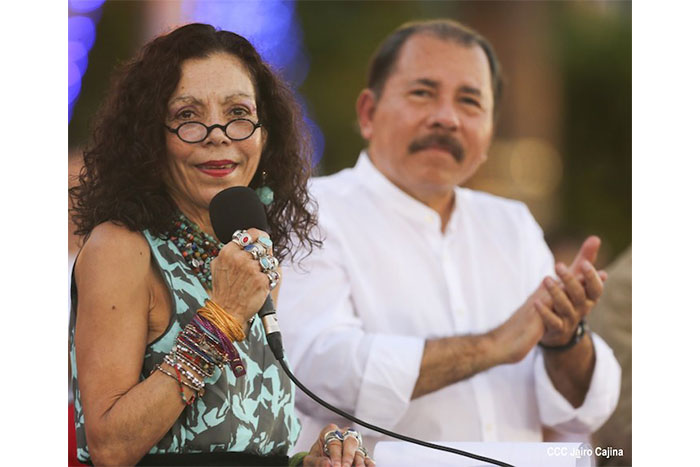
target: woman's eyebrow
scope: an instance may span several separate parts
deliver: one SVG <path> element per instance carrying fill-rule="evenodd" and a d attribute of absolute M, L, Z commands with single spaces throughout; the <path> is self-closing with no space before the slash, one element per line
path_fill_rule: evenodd
<path fill-rule="evenodd" d="M 198 99 L 192 96 L 186 95 L 184 96 L 179 96 L 175 98 L 172 99 L 168 104 L 168 105 L 172 105 L 178 103 L 192 104 L 201 106 L 202 102 Z"/>

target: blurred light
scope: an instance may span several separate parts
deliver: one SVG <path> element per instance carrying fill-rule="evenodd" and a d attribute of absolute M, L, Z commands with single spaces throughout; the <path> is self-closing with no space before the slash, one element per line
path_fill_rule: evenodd
<path fill-rule="evenodd" d="M 69 0 L 69 9 L 76 13 L 88 13 L 93 11 L 101 7 L 105 0 Z"/>
<path fill-rule="evenodd" d="M 311 119 L 302 99 L 296 91 L 306 78 L 309 68 L 309 61 L 303 46 L 303 33 L 297 19 L 294 1 L 283 0 L 245 1 L 234 2 L 217 0 L 183 1 L 181 3 L 181 18 L 183 22 L 198 22 L 210 24 L 217 28 L 234 32 L 248 39 L 260 54 L 265 62 L 269 63 L 295 91 L 296 97 L 301 103 L 305 121 L 310 131 L 314 150 L 313 159 L 314 166 L 321 159 L 325 144 L 323 134 L 319 126 Z"/>
<path fill-rule="evenodd" d="M 561 180 L 563 172 L 563 167 L 560 155 L 551 143 L 543 139 L 533 138 L 518 139 L 513 145 L 510 161 L 510 170 L 511 176 L 518 190 L 526 196 L 534 198 L 543 198 L 553 193 L 557 188 Z"/>
<path fill-rule="evenodd" d="M 94 43 L 95 37 L 95 27 L 91 18 L 84 16 L 73 16 L 69 18 L 68 27 L 68 35 L 69 41 L 74 41 L 82 43 L 86 49 L 90 49 Z"/>
<path fill-rule="evenodd" d="M 69 64 L 76 64 L 80 71 L 80 75 L 84 74 L 87 67 L 88 55 L 88 51 L 82 43 L 75 41 L 69 41 L 68 48 L 68 52 Z"/>
<path fill-rule="evenodd" d="M 82 74 L 80 69 L 78 65 L 71 61 L 68 65 L 68 81 L 69 89 L 77 83 L 79 84 L 81 80 L 81 76 Z M 72 101 L 74 99 L 71 99 L 69 94 L 69 101 Z"/>
<path fill-rule="evenodd" d="M 69 0 L 68 37 L 68 97 L 69 123 L 72 117 L 74 106 L 80 94 L 82 77 L 87 69 L 89 52 L 95 42 L 96 30 L 95 24 L 99 19 L 101 13 L 100 9 L 104 1 L 86 0 Z"/>

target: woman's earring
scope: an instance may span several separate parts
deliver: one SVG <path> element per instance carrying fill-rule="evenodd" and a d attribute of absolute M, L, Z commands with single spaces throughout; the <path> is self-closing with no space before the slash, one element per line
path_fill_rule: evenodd
<path fill-rule="evenodd" d="M 255 191 L 258 196 L 260 200 L 265 206 L 269 206 L 273 202 L 274 198 L 274 191 L 268 186 L 266 184 L 267 173 L 264 170 L 262 173 L 262 186 L 256 189 Z"/>

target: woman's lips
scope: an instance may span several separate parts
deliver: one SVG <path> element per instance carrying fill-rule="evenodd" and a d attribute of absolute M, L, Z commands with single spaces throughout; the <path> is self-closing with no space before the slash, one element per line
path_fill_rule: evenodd
<path fill-rule="evenodd" d="M 196 168 L 200 171 L 210 176 L 217 177 L 223 177 L 233 172 L 239 164 L 229 160 L 218 160 L 216 161 L 208 161 L 204 163 L 196 165 Z"/>

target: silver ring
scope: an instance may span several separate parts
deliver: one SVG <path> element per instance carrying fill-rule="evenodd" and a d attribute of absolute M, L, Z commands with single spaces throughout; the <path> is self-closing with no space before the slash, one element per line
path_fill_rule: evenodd
<path fill-rule="evenodd" d="M 257 241 L 263 245 L 267 250 L 271 252 L 273 248 L 273 243 L 270 239 L 270 238 L 263 235 L 260 235 Z"/>
<path fill-rule="evenodd" d="M 255 242 L 256 243 L 249 244 L 244 247 L 244 250 L 249 252 L 255 260 L 257 260 L 266 253 L 266 249 L 261 243 Z"/>
<path fill-rule="evenodd" d="M 279 276 L 278 272 L 273 270 L 274 271 L 267 271 L 266 274 L 270 282 L 270 290 L 274 289 L 277 285 L 278 285 L 280 276 Z"/>
<path fill-rule="evenodd" d="M 242 248 L 252 243 L 253 240 L 251 235 L 245 230 L 238 230 L 233 233 L 231 240 L 235 243 Z"/>
<path fill-rule="evenodd" d="M 323 450 L 326 455 L 330 457 L 330 453 L 328 447 L 331 442 L 338 441 L 342 446 L 343 438 L 343 434 L 338 430 L 331 430 L 324 435 Z"/>
<path fill-rule="evenodd" d="M 369 454 L 366 448 L 362 446 L 359 446 L 357 450 L 358 453 L 359 451 L 361 455 L 365 458 L 369 458 Z"/>
<path fill-rule="evenodd" d="M 270 255 L 264 255 L 259 258 L 259 262 L 261 266 L 263 272 L 267 272 L 276 270 L 278 264 L 279 264 L 275 257 Z"/>
<path fill-rule="evenodd" d="M 362 437 L 360 433 L 356 430 L 350 428 L 345 431 L 343 438 L 345 439 L 348 437 L 352 437 L 356 439 L 358 443 L 358 447 L 360 447 L 363 445 L 362 441 Z"/>

